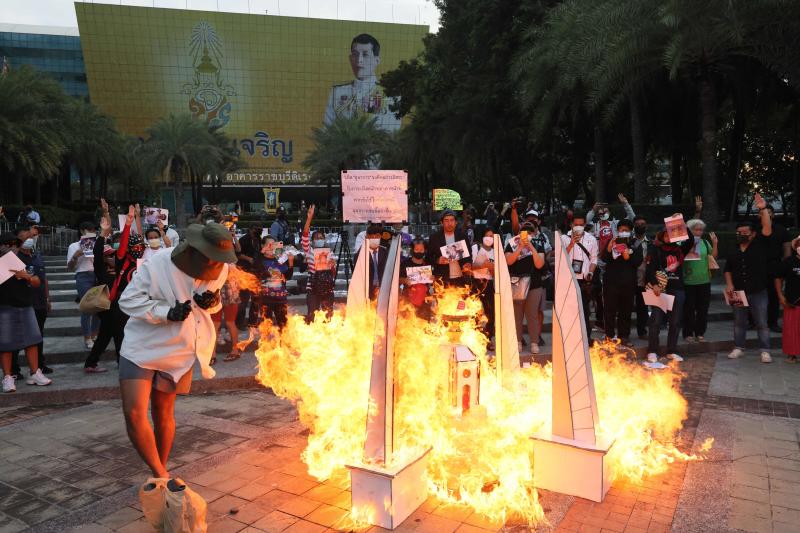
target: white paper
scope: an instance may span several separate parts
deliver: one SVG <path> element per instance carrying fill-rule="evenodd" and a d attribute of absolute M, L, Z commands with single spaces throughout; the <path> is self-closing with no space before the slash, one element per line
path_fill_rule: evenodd
<path fill-rule="evenodd" d="M 658 362 L 650 363 L 652 362 L 644 362 L 643 365 L 645 367 L 652 370 L 658 370 L 667 368 L 667 366 L 662 363 Z"/>
<path fill-rule="evenodd" d="M 312 249 L 313 254 L 315 270 L 319 271 L 328 270 L 330 269 L 331 251 L 329 248 L 316 248 Z"/>
<path fill-rule="evenodd" d="M 348 170 L 341 173 L 342 208 L 344 221 L 354 223 L 383 222 L 387 223 L 408 221 L 408 175 L 406 171 L 392 170 Z"/>
<path fill-rule="evenodd" d="M 471 256 L 465 240 L 463 239 L 450 244 L 440 247 L 440 251 L 442 256 L 452 261 L 457 261 Z"/>
<path fill-rule="evenodd" d="M 161 220 L 163 222 L 164 226 L 168 226 L 169 214 L 169 210 L 161 208 L 155 207 L 144 207 L 143 214 L 145 224 L 153 226 L 157 225 L 158 220 Z"/>
<path fill-rule="evenodd" d="M 643 294 L 644 302 L 647 305 L 658 307 L 662 309 L 665 313 L 672 310 L 672 308 L 675 297 L 663 292 L 657 297 L 651 289 L 647 289 Z"/>
<path fill-rule="evenodd" d="M 94 258 L 93 249 L 97 239 L 95 233 L 85 234 L 87 235 L 82 236 L 79 242 L 80 244 L 80 248 L 83 252 L 83 255 L 88 258 Z"/>
<path fill-rule="evenodd" d="M 726 303 L 734 307 L 748 307 L 749 303 L 747 299 L 745 291 L 741 290 L 733 291 L 733 298 L 729 297 L 728 293 L 724 291 L 724 295 Z"/>
<path fill-rule="evenodd" d="M 13 276 L 15 271 L 23 270 L 27 269 L 25 265 L 17 256 L 14 252 L 9 251 L 0 258 L 0 285 Z"/>
<path fill-rule="evenodd" d="M 667 234 L 667 238 L 668 242 L 673 243 L 684 241 L 689 238 L 682 213 L 671 217 L 664 218 Z"/>

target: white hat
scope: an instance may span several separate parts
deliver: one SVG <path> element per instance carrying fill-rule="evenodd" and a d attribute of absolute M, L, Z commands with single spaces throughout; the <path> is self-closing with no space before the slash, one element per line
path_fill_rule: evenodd
<path fill-rule="evenodd" d="M 525 214 L 526 217 L 532 215 L 538 217 L 539 217 L 539 213 L 535 210 L 532 209 L 528 211 Z"/>

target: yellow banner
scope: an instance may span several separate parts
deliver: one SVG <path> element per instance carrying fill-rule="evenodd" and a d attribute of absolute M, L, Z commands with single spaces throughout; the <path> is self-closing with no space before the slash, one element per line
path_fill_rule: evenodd
<path fill-rule="evenodd" d="M 433 211 L 440 211 L 448 209 L 458 211 L 463 210 L 460 194 L 454 190 L 446 189 L 433 189 Z"/>

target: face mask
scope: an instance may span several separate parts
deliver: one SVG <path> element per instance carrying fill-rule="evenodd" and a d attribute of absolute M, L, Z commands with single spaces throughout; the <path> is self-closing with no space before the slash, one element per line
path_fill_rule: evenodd
<path fill-rule="evenodd" d="M 130 256 L 136 259 L 143 257 L 144 253 L 144 249 L 141 247 L 136 247 L 134 248 L 130 248 L 129 251 Z"/>
<path fill-rule="evenodd" d="M 483 245 L 488 248 L 493 246 L 494 240 L 494 238 L 489 236 L 485 236 L 484 238 L 483 236 Z"/>
<path fill-rule="evenodd" d="M 635 230 L 636 235 L 644 235 L 644 234 L 646 231 L 646 226 L 642 225 L 638 225 L 634 227 L 634 232 Z"/>
<path fill-rule="evenodd" d="M 577 225 L 572 228 L 573 235 L 574 234 L 579 234 L 583 233 L 584 229 L 584 226 L 580 225 Z"/>
<path fill-rule="evenodd" d="M 35 246 L 35 240 L 32 238 L 27 238 L 22 245 L 22 248 L 32 250 Z"/>
<path fill-rule="evenodd" d="M 747 235 L 742 235 L 738 234 L 737 233 L 736 238 L 737 243 L 742 244 L 749 242 L 749 236 Z"/>
<path fill-rule="evenodd" d="M 112 244 L 112 248 L 115 250 L 118 250 L 120 246 L 120 243 L 116 242 Z"/>
<path fill-rule="evenodd" d="M 157 249 L 160 247 L 161 243 L 160 239 L 148 239 L 148 243 L 151 249 Z"/>
<path fill-rule="evenodd" d="M 322 248 L 325 246 L 325 242 L 324 239 L 317 239 L 313 241 L 313 247 L 316 248 Z"/>
<path fill-rule="evenodd" d="M 603 213 L 600 218 L 605 221 L 609 219 L 610 216 L 609 213 L 605 212 L 607 213 Z"/>
<path fill-rule="evenodd" d="M 375 239 L 369 238 L 368 241 L 369 248 L 372 250 L 377 250 L 380 245 L 380 239 Z"/>
<path fill-rule="evenodd" d="M 621 238 L 626 239 L 630 237 L 630 232 L 628 231 L 620 231 L 618 235 Z"/>
<path fill-rule="evenodd" d="M 425 254 L 425 252 L 413 252 L 411 256 L 417 259 L 421 259 L 424 258 Z"/>

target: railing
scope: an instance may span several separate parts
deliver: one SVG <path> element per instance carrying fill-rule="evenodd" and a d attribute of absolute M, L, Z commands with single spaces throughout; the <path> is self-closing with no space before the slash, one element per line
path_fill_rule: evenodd
<path fill-rule="evenodd" d="M 73 229 L 64 227 L 42 226 L 37 226 L 39 234 L 36 240 L 36 250 L 43 255 L 65 255 L 70 244 L 79 240 L 79 232 Z M 11 232 L 15 231 L 19 227 L 28 227 L 30 226 L 14 223 L 4 222 L 0 222 L 0 233 Z"/>

